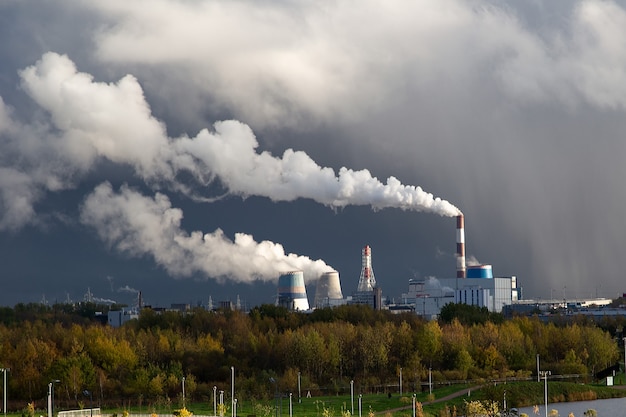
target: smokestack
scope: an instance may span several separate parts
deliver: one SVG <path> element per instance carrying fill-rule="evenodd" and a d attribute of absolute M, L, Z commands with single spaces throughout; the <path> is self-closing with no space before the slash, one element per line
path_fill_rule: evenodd
<path fill-rule="evenodd" d="M 457 278 L 466 278 L 465 251 L 465 242 L 464 219 L 464 215 L 460 213 L 457 217 L 457 222 L 456 239 L 457 251 L 456 255 L 457 259 Z"/>
<path fill-rule="evenodd" d="M 374 275 L 372 267 L 371 258 L 371 248 L 367 244 L 362 251 L 362 268 L 359 282 L 357 290 L 359 292 L 371 292 L 376 285 L 376 281 Z"/>

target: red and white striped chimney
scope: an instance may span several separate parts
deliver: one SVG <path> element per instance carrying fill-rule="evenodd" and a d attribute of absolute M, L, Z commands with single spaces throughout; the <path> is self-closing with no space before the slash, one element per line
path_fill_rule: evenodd
<path fill-rule="evenodd" d="M 457 278 L 466 278 L 465 250 L 465 242 L 464 219 L 464 215 L 460 213 L 457 217 L 456 239 L 457 251 L 456 255 L 457 259 Z"/>

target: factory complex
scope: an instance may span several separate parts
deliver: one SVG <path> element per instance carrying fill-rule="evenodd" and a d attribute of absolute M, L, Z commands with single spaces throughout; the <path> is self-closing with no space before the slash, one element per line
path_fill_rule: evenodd
<path fill-rule="evenodd" d="M 366 304 L 375 309 L 387 309 L 397 312 L 411 311 L 428 319 L 436 318 L 445 304 L 452 303 L 462 303 L 486 308 L 491 312 L 502 312 L 505 307 L 520 299 L 516 276 L 494 278 L 492 265 L 465 265 L 465 242 L 464 215 L 458 215 L 456 233 L 456 278 L 426 278 L 409 280 L 407 293 L 403 293 L 399 302 L 392 301 L 383 297 L 382 288 L 377 284 L 372 265 L 372 249 L 366 245 L 362 250 L 362 268 L 356 291 L 344 298 L 342 294 L 339 272 L 334 271 L 323 274 L 317 282 L 313 304 L 309 306 L 302 271 L 294 271 L 279 276 L 278 292 L 276 304 L 294 310 L 306 311 L 312 308 L 331 307 L 344 304 Z"/>
<path fill-rule="evenodd" d="M 414 313 L 428 320 L 437 319 L 443 307 L 450 303 L 460 303 L 485 308 L 490 312 L 501 313 L 510 316 L 516 314 L 538 314 L 548 315 L 556 311 L 602 317 L 608 315 L 626 315 L 626 308 L 608 309 L 611 300 L 603 299 L 568 300 L 564 298 L 560 300 L 524 300 L 516 276 L 494 276 L 492 264 L 477 264 L 467 265 L 465 259 L 465 240 L 464 217 L 461 213 L 456 219 L 456 276 L 448 278 L 425 277 L 408 280 L 408 289 L 398 300 L 386 298 L 383 294 L 382 288 L 376 281 L 372 264 L 372 249 L 368 244 L 362 248 L 362 265 L 359 280 L 355 291 L 344 297 L 339 272 L 333 270 L 322 273 L 310 286 L 315 286 L 314 296 L 311 304 L 308 298 L 304 272 L 298 269 L 279 274 L 275 304 L 293 311 L 307 312 L 316 309 L 333 307 L 349 304 L 367 305 L 377 310 L 388 310 L 395 313 Z M 138 316 L 139 310 L 143 307 L 140 294 L 137 308 L 109 312 L 109 324 L 116 327 Z M 210 296 L 207 309 L 231 309 L 244 310 L 237 296 L 237 304 L 226 301 L 214 306 Z M 189 304 L 172 304 L 170 310 L 186 311 L 190 309 Z"/>

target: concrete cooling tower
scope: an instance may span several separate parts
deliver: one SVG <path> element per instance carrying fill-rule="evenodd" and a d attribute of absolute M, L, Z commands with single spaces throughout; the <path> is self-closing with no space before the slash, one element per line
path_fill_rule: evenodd
<path fill-rule="evenodd" d="M 279 276 L 277 304 L 279 306 L 285 307 L 291 310 L 309 310 L 309 305 L 302 271 L 292 271 Z"/>
<path fill-rule="evenodd" d="M 339 273 L 335 271 L 323 273 L 317 282 L 315 296 L 313 304 L 315 308 L 322 308 L 334 305 L 337 300 L 342 300 L 343 298 L 339 277 Z"/>

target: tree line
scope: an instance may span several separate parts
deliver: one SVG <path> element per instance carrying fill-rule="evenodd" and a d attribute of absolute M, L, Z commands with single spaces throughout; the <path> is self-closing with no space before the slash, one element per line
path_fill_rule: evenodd
<path fill-rule="evenodd" d="M 140 316 L 120 328 L 113 328 L 94 319 L 97 308 L 83 306 L 72 310 L 67 307 L 17 306 L 13 309 L 0 309 L 0 366 L 9 368 L 8 385 L 10 405 L 21 410 L 27 402 L 34 402 L 44 409 L 48 384 L 55 379 L 55 399 L 61 407 L 73 408 L 85 402 L 84 389 L 92 393 L 94 403 L 103 406 L 125 402 L 152 404 L 180 401 L 183 376 L 187 400 L 212 401 L 215 386 L 229 394 L 232 366 L 236 374 L 236 397 L 266 399 L 280 391 L 296 393 L 299 385 L 303 392 L 333 394 L 347 391 L 352 380 L 357 393 L 395 389 L 401 373 L 405 392 L 426 388 L 430 377 L 434 382 L 502 378 L 527 378 L 536 374 L 536 359 L 539 354 L 542 369 L 549 369 L 554 374 L 573 374 L 590 375 L 615 363 L 622 355 L 612 332 L 593 322 L 546 323 L 535 317 L 517 317 L 507 320 L 487 312 L 459 307 L 444 308 L 440 321 L 426 321 L 413 314 L 394 315 L 387 311 L 376 311 L 366 306 L 351 305 L 305 313 L 291 312 L 273 305 L 262 305 L 246 313 L 239 311 L 207 311 L 201 308 L 186 312 L 142 310 Z M 617 328 L 616 322 L 607 326 Z"/>

